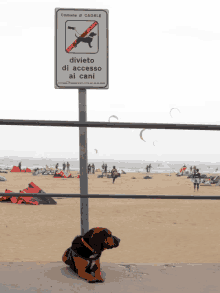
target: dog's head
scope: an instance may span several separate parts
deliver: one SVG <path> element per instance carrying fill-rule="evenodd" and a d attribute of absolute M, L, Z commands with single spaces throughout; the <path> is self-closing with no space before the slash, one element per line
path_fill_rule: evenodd
<path fill-rule="evenodd" d="M 111 249 L 119 246 L 120 240 L 120 239 L 115 236 L 113 236 L 111 231 L 106 228 L 92 228 L 94 229 L 90 229 L 83 237 L 83 238 L 97 253 L 101 253 L 103 251 L 107 249 Z"/>
<path fill-rule="evenodd" d="M 93 32 L 89 34 L 89 37 L 93 37 L 98 34 L 95 33 Z"/>

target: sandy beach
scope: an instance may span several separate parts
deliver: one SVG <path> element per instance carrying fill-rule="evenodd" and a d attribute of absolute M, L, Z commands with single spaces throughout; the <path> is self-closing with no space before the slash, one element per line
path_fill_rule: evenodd
<path fill-rule="evenodd" d="M 116 263 L 122 262 L 127 263 L 215 263 L 220 262 L 220 235 L 219 231 L 220 221 L 219 217 L 220 201 L 216 200 L 193 200 L 171 199 L 167 200 L 157 199 L 89 199 L 89 228 L 97 227 L 106 227 L 122 240 L 118 249 L 104 251 L 100 261 Z M 30 261 L 44 262 L 55 261 L 61 261 L 62 254 L 71 244 L 74 237 L 80 234 L 80 198 L 57 198 L 57 205 L 21 205 L 6 203 L 0 203 L 0 227 L 1 241 L 0 260 L 9 262 Z M 219 195 L 220 187 L 216 186 L 201 186 L 199 191 L 194 192 L 192 183 L 186 176 L 178 177 L 173 174 L 147 174 L 153 178 L 149 180 L 142 179 L 147 173 L 132 173 L 122 174 L 113 185 L 110 178 L 96 178 L 101 172 L 88 175 L 88 193 L 113 194 L 183 195 Z M 32 173 L 9 173 L 0 173 L 8 180 L 0 183 L 0 192 L 5 192 L 5 188 L 17 192 L 28 187 L 29 182 L 33 182 L 46 192 L 63 193 L 80 193 L 79 181 L 76 177 L 77 172 L 70 172 L 75 178 L 67 179 L 56 179 L 51 175 L 32 176 Z"/>

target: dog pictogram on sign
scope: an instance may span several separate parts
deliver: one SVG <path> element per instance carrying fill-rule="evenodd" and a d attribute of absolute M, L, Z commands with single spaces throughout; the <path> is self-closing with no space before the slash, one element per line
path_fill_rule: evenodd
<path fill-rule="evenodd" d="M 66 40 L 65 49 L 67 53 L 87 53 L 89 54 L 94 53 L 92 54 L 98 53 L 98 22 L 96 21 L 67 21 L 66 24 Z"/>

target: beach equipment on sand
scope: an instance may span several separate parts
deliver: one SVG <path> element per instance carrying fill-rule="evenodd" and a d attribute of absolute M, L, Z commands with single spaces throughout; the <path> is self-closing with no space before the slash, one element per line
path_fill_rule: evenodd
<path fill-rule="evenodd" d="M 16 166 L 13 166 L 12 170 L 9 172 L 20 172 L 20 168 Z"/>
<path fill-rule="evenodd" d="M 61 170 L 59 173 L 54 173 L 56 174 L 52 177 L 55 178 L 75 178 L 73 177 L 72 176 L 72 175 L 67 173 L 67 172 Z"/>
<path fill-rule="evenodd" d="M 180 173 L 185 171 L 187 168 L 188 167 L 184 166 L 180 169 L 179 173 L 180 171 Z"/>
<path fill-rule="evenodd" d="M 97 178 L 103 178 L 103 175 L 97 175 Z"/>
<path fill-rule="evenodd" d="M 35 172 L 31 175 L 35 176 L 40 175 L 53 175 L 57 172 L 54 170 L 46 170 L 46 168 L 41 169 L 35 170 Z"/>
<path fill-rule="evenodd" d="M 29 204 L 33 205 L 46 204 L 57 204 L 57 203 L 53 198 L 49 197 L 36 197 L 29 196 L 31 197 L 22 197 L 22 195 L 17 198 L 12 195 L 10 196 L 4 196 L 0 198 L 0 202 L 9 202 L 19 204 Z M 32 182 L 29 185 L 28 183 L 28 188 L 25 189 L 19 192 L 22 194 L 32 193 L 47 193 L 45 192 Z M 14 193 L 11 191 L 6 189 L 5 192 L 6 193 Z"/>
<path fill-rule="evenodd" d="M 203 186 L 211 186 L 211 184 L 210 180 L 201 179 L 200 185 Z M 193 177 L 191 180 L 194 184 L 194 181 L 192 181 Z"/>
<path fill-rule="evenodd" d="M 216 184 L 216 186 L 220 186 L 220 179 Z"/>
<path fill-rule="evenodd" d="M 5 177 L 1 176 L 0 177 L 0 181 L 7 181 L 7 179 Z"/>
<path fill-rule="evenodd" d="M 32 171 L 28 168 L 25 169 L 27 170 L 20 170 L 20 168 L 16 166 L 13 166 L 12 170 L 9 172 L 30 172 Z"/>
<path fill-rule="evenodd" d="M 151 179 L 153 178 L 149 176 L 145 176 L 145 177 L 142 178 L 144 179 Z"/>
<path fill-rule="evenodd" d="M 43 170 L 37 170 L 31 175 L 36 176 L 43 173 L 45 171 Z"/>

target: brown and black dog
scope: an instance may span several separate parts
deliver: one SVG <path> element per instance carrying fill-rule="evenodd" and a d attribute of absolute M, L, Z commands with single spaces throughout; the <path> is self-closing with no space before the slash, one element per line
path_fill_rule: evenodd
<path fill-rule="evenodd" d="M 112 235 L 111 231 L 106 228 L 93 228 L 88 231 L 84 236 L 76 236 L 72 242 L 72 246 L 65 251 L 62 260 L 65 264 L 69 265 L 72 270 L 76 273 L 82 278 L 86 279 L 89 283 L 98 282 L 104 282 L 101 276 L 99 259 L 103 251 L 107 249 L 111 249 L 119 246 L 120 239 Z"/>

